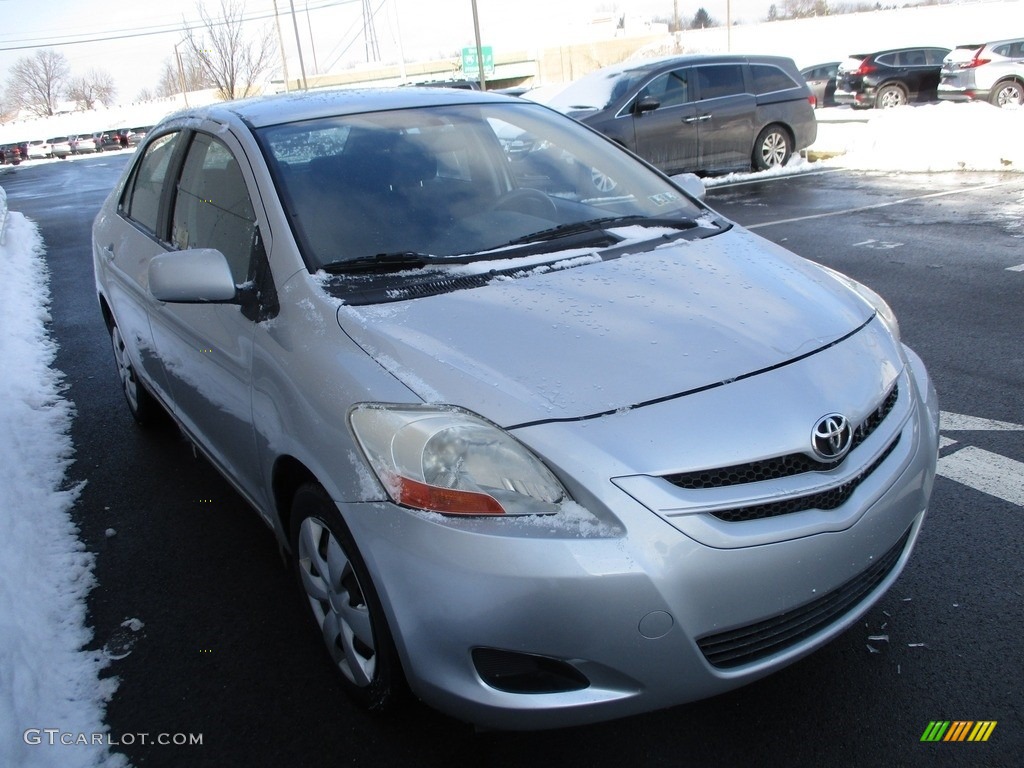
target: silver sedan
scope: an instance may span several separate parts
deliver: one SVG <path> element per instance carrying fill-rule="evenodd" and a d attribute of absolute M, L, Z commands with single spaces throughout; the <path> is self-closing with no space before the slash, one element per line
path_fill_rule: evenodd
<path fill-rule="evenodd" d="M 542 106 L 493 94 L 417 88 L 290 95 L 204 107 L 170 116 L 150 132 L 94 221 L 95 284 L 129 411 L 141 425 L 169 416 L 251 504 L 289 553 L 303 600 L 346 689 L 367 708 L 383 709 L 406 690 L 452 716 L 493 728 L 542 728 L 597 721 L 692 701 L 748 683 L 800 658 L 846 630 L 892 585 L 907 562 L 926 513 L 936 466 L 938 404 L 925 366 L 900 340 L 896 319 L 871 289 L 777 247 L 717 215 L 693 195 L 600 135 Z"/>

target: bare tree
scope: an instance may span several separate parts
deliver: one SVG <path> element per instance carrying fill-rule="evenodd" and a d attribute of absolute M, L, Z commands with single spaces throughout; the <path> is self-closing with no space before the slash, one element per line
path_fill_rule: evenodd
<path fill-rule="evenodd" d="M 220 18 L 212 18 L 201 4 L 197 7 L 204 27 L 199 31 L 185 26 L 186 46 L 190 56 L 200 63 L 204 71 L 223 98 L 229 100 L 253 95 L 261 78 L 275 63 L 276 49 L 270 29 L 266 26 L 254 37 L 247 39 L 243 33 L 244 15 L 244 3 L 237 0 L 220 0 Z"/>
<path fill-rule="evenodd" d="M 186 50 L 181 56 L 181 68 L 179 69 L 177 58 L 165 60 L 157 82 L 156 91 L 157 96 L 166 97 L 180 93 L 184 90 L 188 92 L 208 89 L 216 85 L 208 74 L 202 63 L 194 57 Z"/>
<path fill-rule="evenodd" d="M 781 18 L 790 19 L 806 18 L 829 15 L 829 9 L 825 0 L 783 0 Z"/>
<path fill-rule="evenodd" d="M 100 104 L 107 106 L 112 105 L 116 91 L 112 76 L 107 71 L 92 69 L 85 75 L 71 79 L 67 87 L 66 94 L 69 99 L 75 101 L 80 109 L 89 110 Z"/>
<path fill-rule="evenodd" d="M 58 99 L 64 91 L 68 80 L 70 71 L 66 57 L 62 54 L 49 49 L 41 49 L 31 56 L 19 59 L 10 69 L 7 88 L 7 97 L 11 106 L 28 111 L 37 116 L 49 116 L 56 113 Z"/>

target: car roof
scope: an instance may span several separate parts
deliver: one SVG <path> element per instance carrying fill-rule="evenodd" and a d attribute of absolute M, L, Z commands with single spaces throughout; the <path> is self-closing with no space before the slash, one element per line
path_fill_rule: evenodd
<path fill-rule="evenodd" d="M 950 49 L 942 46 L 928 45 L 921 45 L 917 46 L 908 46 L 865 53 L 859 53 L 851 54 L 849 58 L 862 58 L 870 56 L 878 56 L 906 51 L 917 50 L 936 50 L 949 51 Z"/>
<path fill-rule="evenodd" d="M 607 75 L 622 72 L 647 72 L 665 67 L 701 64 L 734 63 L 740 62 L 788 64 L 792 62 L 792 58 L 781 56 L 750 54 L 687 54 L 681 55 L 638 60 L 629 60 L 594 71 Z"/>
<path fill-rule="evenodd" d="M 401 109 L 448 105 L 504 102 L 522 105 L 522 100 L 509 96 L 465 89 L 419 87 L 415 88 L 395 88 L 372 89 L 326 89 L 282 94 L 228 102 L 222 102 L 180 111 L 168 116 L 164 122 L 193 118 L 208 119 L 220 122 L 232 122 L 241 121 L 255 128 L 324 117 Z"/>

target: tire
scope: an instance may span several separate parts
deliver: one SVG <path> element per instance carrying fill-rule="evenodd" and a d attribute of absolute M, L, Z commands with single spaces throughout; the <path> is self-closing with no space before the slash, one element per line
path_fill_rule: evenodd
<path fill-rule="evenodd" d="M 990 99 L 992 104 L 998 107 L 1005 108 L 1019 107 L 1024 105 L 1024 86 L 1019 82 L 1011 80 L 1005 80 L 997 83 L 993 89 Z"/>
<path fill-rule="evenodd" d="M 395 703 L 404 687 L 401 668 L 383 609 L 369 573 L 349 531 L 329 496 L 320 485 L 309 483 L 299 488 L 292 501 L 291 528 L 292 561 L 299 587 L 308 605 L 317 630 L 348 694 L 363 708 L 373 711 L 385 711 Z"/>
<path fill-rule="evenodd" d="M 774 124 L 766 127 L 759 133 L 754 145 L 752 163 L 755 170 L 761 171 L 782 166 L 790 159 L 792 152 L 792 143 L 788 131 L 780 125 Z"/>
<path fill-rule="evenodd" d="M 161 406 L 146 388 L 144 384 L 139 380 L 126 350 L 125 345 L 118 328 L 115 324 L 111 324 L 110 331 L 112 347 L 122 390 L 130 412 L 135 421 L 142 426 L 151 426 L 158 421 L 161 415 Z"/>
<path fill-rule="evenodd" d="M 877 93 L 875 99 L 875 107 L 882 109 L 891 108 L 906 105 L 909 101 L 906 93 L 900 85 L 891 84 L 882 87 Z"/>

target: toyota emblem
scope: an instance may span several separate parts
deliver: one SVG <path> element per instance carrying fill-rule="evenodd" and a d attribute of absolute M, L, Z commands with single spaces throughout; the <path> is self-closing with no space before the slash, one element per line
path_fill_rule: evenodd
<path fill-rule="evenodd" d="M 818 420 L 813 429 L 811 439 L 813 450 L 818 457 L 829 462 L 839 461 L 849 452 L 852 443 L 853 431 L 847 418 L 841 414 L 833 413 L 825 416 Z"/>

